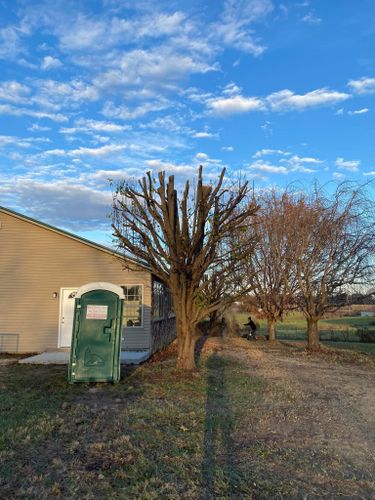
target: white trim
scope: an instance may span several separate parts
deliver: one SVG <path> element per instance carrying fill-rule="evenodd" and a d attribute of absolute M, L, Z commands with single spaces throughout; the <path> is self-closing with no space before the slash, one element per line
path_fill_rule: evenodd
<path fill-rule="evenodd" d="M 107 290 L 112 292 L 118 295 L 120 299 L 124 299 L 125 297 L 123 289 L 120 286 L 105 282 L 93 282 L 95 283 L 90 283 L 82 286 L 78 289 L 77 293 L 76 298 L 81 298 L 82 295 L 88 292 L 95 290 Z"/>
<path fill-rule="evenodd" d="M 139 326 L 125 326 L 123 323 L 122 327 L 124 330 L 124 328 L 132 330 L 137 329 L 143 329 L 144 327 L 144 284 L 136 283 L 132 283 L 134 284 L 124 284 L 120 286 L 123 287 L 129 287 L 136 286 L 141 287 L 142 291 L 141 315 L 141 325 Z M 124 301 L 124 309 L 125 307 L 125 300 Z M 125 294 L 124 295 L 124 300 L 125 298 L 126 300 Z"/>
<path fill-rule="evenodd" d="M 58 334 L 57 348 L 61 348 L 62 324 L 63 303 L 63 291 L 67 290 L 76 291 L 77 291 L 79 287 L 64 287 L 60 288 L 60 294 L 59 313 Z M 62 346 L 65 347 L 67 346 Z"/>

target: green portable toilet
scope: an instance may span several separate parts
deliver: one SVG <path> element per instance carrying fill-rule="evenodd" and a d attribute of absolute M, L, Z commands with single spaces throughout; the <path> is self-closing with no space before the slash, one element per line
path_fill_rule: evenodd
<path fill-rule="evenodd" d="M 114 284 L 100 282 L 86 285 L 78 289 L 75 300 L 75 305 L 72 340 L 68 376 L 69 382 L 117 382 L 120 378 L 120 369 L 121 339 L 124 293 L 122 288 Z"/>

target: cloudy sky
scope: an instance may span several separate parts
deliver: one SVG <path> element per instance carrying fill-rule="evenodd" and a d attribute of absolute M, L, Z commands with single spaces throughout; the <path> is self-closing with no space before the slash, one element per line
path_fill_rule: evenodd
<path fill-rule="evenodd" d="M 0 204 L 100 242 L 110 243 L 107 215 L 110 211 L 111 191 L 108 180 L 139 177 L 148 170 L 167 170 L 182 179 L 193 176 L 199 164 L 204 164 L 207 176 L 214 177 L 223 166 L 227 166 L 229 175 L 244 174 L 260 188 L 271 184 L 283 186 L 299 179 L 308 185 L 317 179 L 321 182 L 349 179 L 365 182 L 375 177 L 375 4 L 374 0 L 206 0 L 172 1 L 78 0 L 72 1 L 0 0 Z"/>

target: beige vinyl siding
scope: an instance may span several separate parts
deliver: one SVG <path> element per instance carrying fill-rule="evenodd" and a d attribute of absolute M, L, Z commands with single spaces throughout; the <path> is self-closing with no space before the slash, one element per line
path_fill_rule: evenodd
<path fill-rule="evenodd" d="M 122 264 L 118 258 L 111 254 L 54 231 L 0 211 L 0 350 L 12 352 L 38 352 L 48 349 L 56 349 L 58 344 L 60 288 L 75 288 L 91 282 L 103 281 L 121 285 L 143 284 L 143 326 L 139 328 L 124 328 L 125 343 L 123 347 L 129 349 L 149 349 L 151 340 L 151 274 L 141 268 L 137 271 L 124 270 Z M 52 297 L 53 292 L 58 292 L 58 298 Z"/>

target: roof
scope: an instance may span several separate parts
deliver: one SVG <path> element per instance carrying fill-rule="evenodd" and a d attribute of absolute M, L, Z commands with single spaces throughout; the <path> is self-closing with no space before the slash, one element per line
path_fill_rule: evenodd
<path fill-rule="evenodd" d="M 0 211 L 6 214 L 17 218 L 26 222 L 30 223 L 61 235 L 97 249 L 101 251 L 105 252 L 118 257 L 124 260 L 130 261 L 151 272 L 149 268 L 146 264 L 142 263 L 131 257 L 126 256 L 110 248 L 81 237 L 77 235 L 56 227 L 32 218 L 28 216 L 24 215 L 5 207 L 0 206 Z"/>

